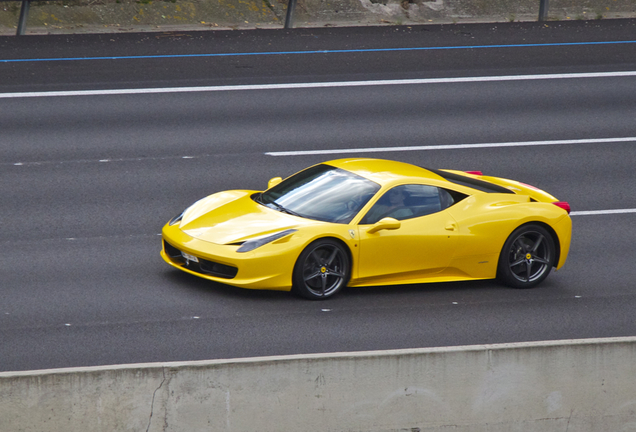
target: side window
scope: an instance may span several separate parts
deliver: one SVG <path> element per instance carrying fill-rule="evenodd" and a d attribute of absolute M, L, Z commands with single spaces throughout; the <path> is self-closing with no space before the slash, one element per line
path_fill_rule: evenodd
<path fill-rule="evenodd" d="M 457 201 L 450 191 L 432 186 L 411 184 L 413 185 L 403 185 L 395 187 L 386 192 L 374 205 L 360 222 L 362 224 L 373 224 L 385 217 L 391 217 L 399 220 L 403 220 L 426 215 L 440 211 L 449 207 Z"/>

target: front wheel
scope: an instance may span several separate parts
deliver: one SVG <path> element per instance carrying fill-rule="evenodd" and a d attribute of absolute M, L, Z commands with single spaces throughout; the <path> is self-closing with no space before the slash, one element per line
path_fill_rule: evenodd
<path fill-rule="evenodd" d="M 554 265 L 556 254 L 554 240 L 545 228 L 534 224 L 530 224 L 519 227 L 509 236 L 504 245 L 499 258 L 497 277 L 502 283 L 515 288 L 531 288 L 543 281 L 548 275 Z"/>
<path fill-rule="evenodd" d="M 292 290 L 299 295 L 308 299 L 315 300 L 325 299 L 335 294 L 347 285 L 349 280 L 351 267 L 349 257 L 344 247 L 339 242 L 329 239 L 322 239 L 311 243 L 300 255 L 296 263 L 293 274 L 293 285 Z"/>

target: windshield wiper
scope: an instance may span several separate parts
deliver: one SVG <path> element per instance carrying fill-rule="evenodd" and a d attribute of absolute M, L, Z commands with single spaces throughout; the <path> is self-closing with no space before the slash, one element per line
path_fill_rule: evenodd
<path fill-rule="evenodd" d="M 270 202 L 272 203 L 267 203 L 274 205 L 279 211 L 287 213 L 298 217 L 302 217 L 301 215 L 291 210 L 290 210 L 279 204 L 274 201 Z"/>
<path fill-rule="evenodd" d="M 254 194 L 253 198 L 255 201 L 265 206 L 269 206 L 271 205 L 275 207 L 278 211 L 282 212 L 299 217 L 303 217 L 304 218 L 305 217 L 293 211 L 286 208 L 278 203 L 274 201 L 266 202 L 263 199 L 263 193 L 259 193 L 255 195 Z"/>

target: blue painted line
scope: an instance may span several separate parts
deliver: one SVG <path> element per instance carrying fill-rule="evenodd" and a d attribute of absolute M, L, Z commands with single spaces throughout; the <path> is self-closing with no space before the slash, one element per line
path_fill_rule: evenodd
<path fill-rule="evenodd" d="M 211 57 L 263 56 L 276 55 L 322 54 L 353 53 L 388 52 L 415 51 L 442 50 L 492 49 L 493 48 L 517 48 L 540 47 L 577 46 L 625 44 L 635 44 L 636 41 L 605 41 L 601 42 L 583 42 L 561 43 L 529 44 L 491 45 L 432 47 L 392 48 L 360 49 L 328 50 L 296 51 L 268 52 L 226 53 L 190 54 L 160 55 L 126 56 L 59 58 L 19 59 L 0 59 L 0 63 L 67 61 L 98 60 L 118 60 L 141 59 L 184 58 Z"/>

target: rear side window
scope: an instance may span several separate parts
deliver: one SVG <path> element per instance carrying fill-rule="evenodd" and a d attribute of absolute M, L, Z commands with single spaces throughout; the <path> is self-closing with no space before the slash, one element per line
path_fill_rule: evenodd
<path fill-rule="evenodd" d="M 426 168 L 427 170 L 436 174 L 450 182 L 485 192 L 490 193 L 509 193 L 514 194 L 514 192 L 501 186 L 484 181 L 461 175 L 440 170 Z"/>
<path fill-rule="evenodd" d="M 426 185 L 411 184 L 407 185 L 396 186 L 388 191 L 377 201 L 360 222 L 362 224 L 373 224 L 385 217 L 391 217 L 398 220 L 403 220 L 423 216 L 444 210 L 465 197 L 465 195 L 452 191 L 448 191 L 444 189 Z"/>

